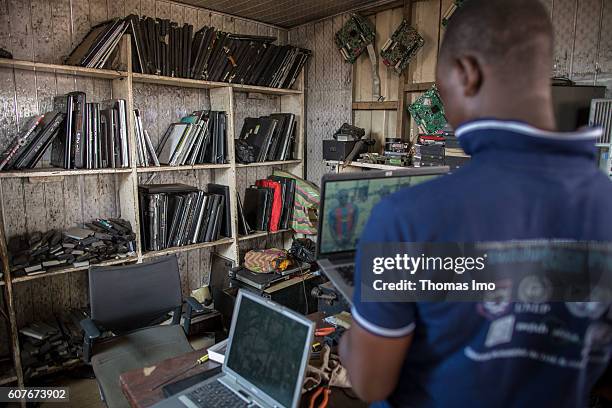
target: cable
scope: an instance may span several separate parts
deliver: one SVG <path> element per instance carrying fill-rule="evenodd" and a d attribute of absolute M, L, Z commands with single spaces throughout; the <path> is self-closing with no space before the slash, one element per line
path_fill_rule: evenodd
<path fill-rule="evenodd" d="M 298 260 L 298 262 L 300 262 L 299 268 L 302 280 L 303 293 L 304 295 L 306 311 L 305 315 L 308 315 L 309 313 L 308 299 L 306 291 L 305 283 L 305 279 L 304 274 L 302 270 L 302 265 L 301 261 Z"/>

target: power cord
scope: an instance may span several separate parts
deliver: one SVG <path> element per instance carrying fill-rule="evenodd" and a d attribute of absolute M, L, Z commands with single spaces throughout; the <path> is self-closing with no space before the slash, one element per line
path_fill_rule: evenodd
<path fill-rule="evenodd" d="M 309 313 L 308 299 L 306 291 L 305 282 L 305 278 L 302 267 L 303 264 L 298 259 L 298 262 L 300 262 L 299 268 L 302 281 L 303 292 L 305 301 L 305 305 L 306 311 L 305 315 L 308 315 Z"/>

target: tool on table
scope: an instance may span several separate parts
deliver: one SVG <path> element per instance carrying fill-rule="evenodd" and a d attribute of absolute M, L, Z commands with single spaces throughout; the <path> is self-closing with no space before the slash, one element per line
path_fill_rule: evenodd
<path fill-rule="evenodd" d="M 315 331 L 315 337 L 323 337 L 328 336 L 335 332 L 336 330 L 336 328 L 332 327 L 327 327 L 323 328 L 317 329 Z"/>
<path fill-rule="evenodd" d="M 326 408 L 329 400 L 329 396 L 331 392 L 329 385 L 321 386 L 316 389 L 313 393 L 310 399 L 309 408 Z M 317 400 L 322 394 L 321 402 L 317 405 Z"/>
<path fill-rule="evenodd" d="M 176 373 L 169 378 L 166 379 L 162 382 L 151 388 L 151 391 L 155 390 L 160 387 L 166 384 L 191 370 L 201 364 L 203 364 L 209 360 L 209 356 L 210 355 L 206 354 L 199 358 L 198 358 L 194 364 Z"/>

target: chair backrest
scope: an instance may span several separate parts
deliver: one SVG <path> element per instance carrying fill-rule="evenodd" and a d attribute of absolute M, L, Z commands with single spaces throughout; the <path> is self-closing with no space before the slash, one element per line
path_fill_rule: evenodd
<path fill-rule="evenodd" d="M 178 265 L 176 256 L 169 256 L 153 261 L 144 263 L 118 266 L 91 266 L 89 274 L 89 287 L 91 311 L 91 319 L 102 328 L 116 332 L 122 332 L 134 330 L 150 325 L 165 314 L 173 310 L 175 311 L 174 324 L 179 322 L 182 298 Z"/>

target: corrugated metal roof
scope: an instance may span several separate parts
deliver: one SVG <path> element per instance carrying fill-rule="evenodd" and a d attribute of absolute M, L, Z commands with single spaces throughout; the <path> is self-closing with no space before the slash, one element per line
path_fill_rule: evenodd
<path fill-rule="evenodd" d="M 376 0 L 179 0 L 179 2 L 258 21 L 286 28 L 290 28 L 337 14 L 346 11 L 381 2 Z"/>

